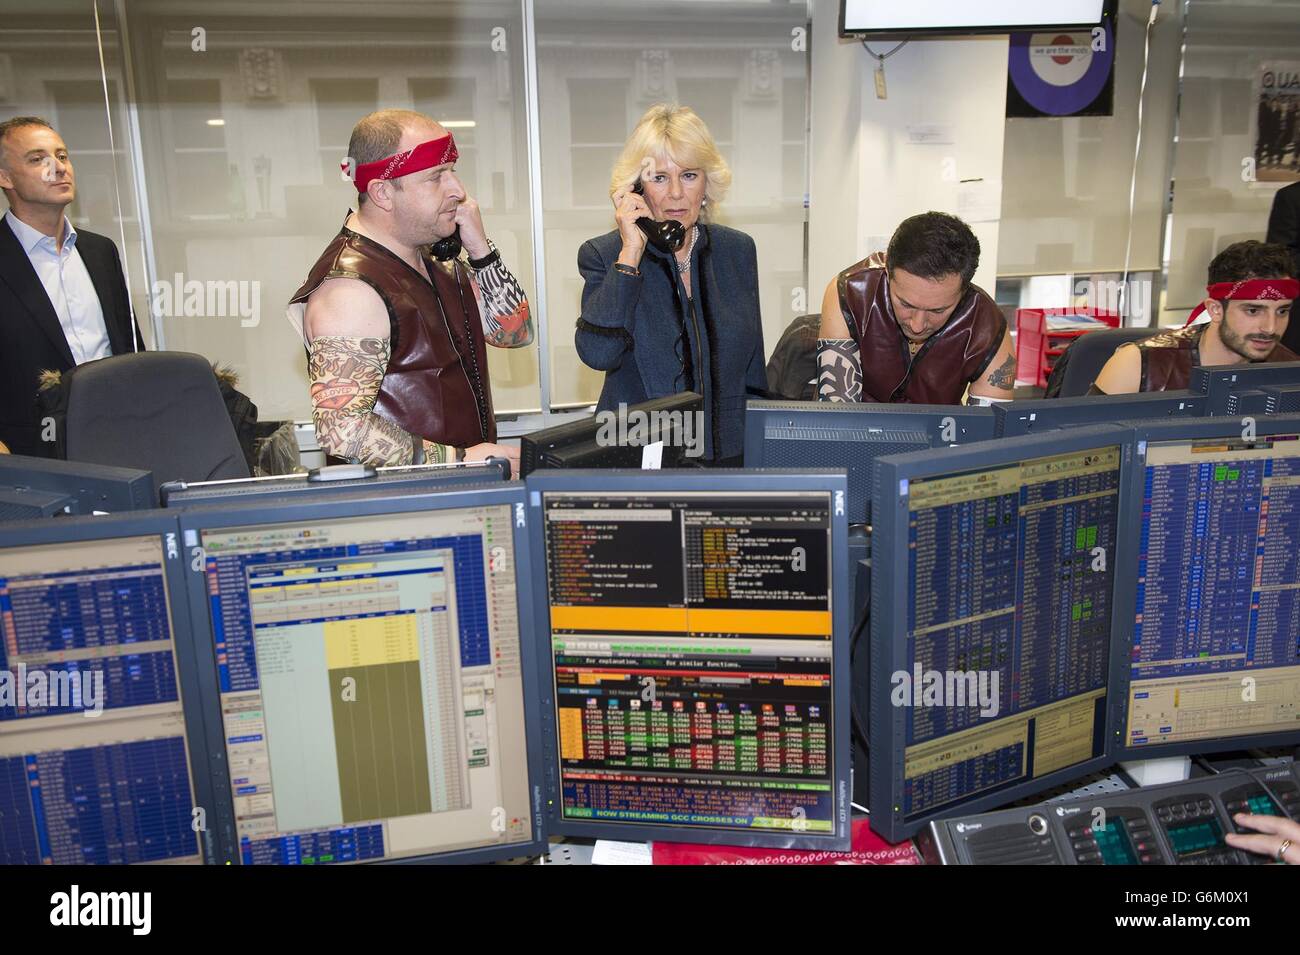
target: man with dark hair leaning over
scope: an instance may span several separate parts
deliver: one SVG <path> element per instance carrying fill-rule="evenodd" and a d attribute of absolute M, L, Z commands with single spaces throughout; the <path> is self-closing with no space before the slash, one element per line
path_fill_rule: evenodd
<path fill-rule="evenodd" d="M 970 405 L 984 405 L 1013 398 L 1015 357 L 1005 317 L 990 296 L 971 282 L 979 262 L 980 244 L 968 225 L 952 215 L 929 212 L 906 219 L 894 232 L 883 261 L 875 254 L 841 272 L 827 287 L 823 301 L 818 346 L 819 396 L 822 400 L 894 403 L 959 404 L 964 393 Z"/>
<path fill-rule="evenodd" d="M 1089 393 L 1110 394 L 1187 389 L 1193 367 L 1268 361 L 1297 361 L 1300 357 L 1279 343 L 1288 325 L 1292 302 L 1300 291 L 1289 250 L 1283 246 L 1250 240 L 1229 245 L 1210 262 L 1206 300 L 1190 314 L 1187 326 L 1119 347 L 1103 368 Z M 1210 321 L 1191 325 L 1202 313 L 1208 314 Z"/>
<path fill-rule="evenodd" d="M 382 110 L 364 117 L 353 129 L 349 149 L 358 207 L 312 268 L 306 281 L 291 300 L 287 317 L 302 333 L 307 347 L 313 414 L 320 446 L 333 458 L 383 466 L 507 456 L 517 472 L 518 449 L 497 444 L 485 345 L 506 348 L 524 347 L 532 341 L 532 324 L 525 294 L 486 235 L 478 207 L 454 173 L 458 153 L 451 133 L 429 117 L 407 110 Z M 454 249 L 444 249 L 445 261 L 435 260 L 440 243 L 455 233 L 460 238 Z M 460 262 L 461 242 L 469 262 Z"/>

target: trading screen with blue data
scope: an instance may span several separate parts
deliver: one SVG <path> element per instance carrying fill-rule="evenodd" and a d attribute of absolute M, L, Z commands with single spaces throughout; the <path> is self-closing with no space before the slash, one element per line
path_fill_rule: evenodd
<path fill-rule="evenodd" d="M 1240 745 L 1241 738 L 1288 732 L 1300 741 L 1300 438 L 1295 434 L 1242 437 L 1241 431 L 1229 437 L 1147 442 L 1142 491 L 1141 541 L 1138 556 L 1136 617 L 1133 621 L 1125 744 L 1132 750 L 1184 743 Z"/>
<path fill-rule="evenodd" d="M 560 821 L 635 826 L 830 837 L 836 831 L 837 803 L 834 760 L 830 492 L 547 492 L 542 495 L 559 764 Z"/>
<path fill-rule="evenodd" d="M 1113 446 L 1019 461 L 1010 465 L 907 481 L 907 557 L 906 680 L 899 677 L 892 685 L 904 714 L 904 769 L 900 811 L 904 820 L 919 818 L 951 804 L 1083 763 L 1104 754 L 1107 682 L 1111 642 L 1111 610 L 1122 448 Z"/>
<path fill-rule="evenodd" d="M 402 513 L 204 529 L 201 538 L 239 857 L 243 863 L 324 864 L 410 858 L 530 842 L 535 836 L 531 816 L 512 510 L 507 503 Z"/>
<path fill-rule="evenodd" d="M 201 849 L 194 823 L 193 779 L 177 672 L 172 609 L 165 576 L 162 538 L 157 534 L 3 549 L 0 553 L 0 864 L 26 864 L 202 862 Z"/>

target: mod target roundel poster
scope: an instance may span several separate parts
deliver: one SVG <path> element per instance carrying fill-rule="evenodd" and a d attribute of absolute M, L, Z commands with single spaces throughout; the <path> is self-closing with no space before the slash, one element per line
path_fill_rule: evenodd
<path fill-rule="evenodd" d="M 1033 33 L 1014 33 L 1010 35 L 1007 115 L 1013 117 L 1112 115 L 1115 49 L 1112 21 L 1108 19 L 1089 32 Z"/>

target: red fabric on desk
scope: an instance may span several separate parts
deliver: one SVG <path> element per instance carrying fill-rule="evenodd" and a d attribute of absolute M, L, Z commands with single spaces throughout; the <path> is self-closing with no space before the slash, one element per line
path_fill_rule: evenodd
<path fill-rule="evenodd" d="M 833 852 L 818 850 L 767 849 L 654 841 L 652 855 L 654 865 L 826 865 L 837 864 L 860 865 L 911 865 L 921 863 L 910 841 L 892 846 L 870 830 L 867 819 L 862 817 L 851 820 L 851 852 Z"/>

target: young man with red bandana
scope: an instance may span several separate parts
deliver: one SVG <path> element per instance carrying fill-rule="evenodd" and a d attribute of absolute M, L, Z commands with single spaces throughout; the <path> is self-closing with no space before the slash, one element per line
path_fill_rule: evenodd
<path fill-rule="evenodd" d="M 1186 327 L 1119 347 L 1098 375 L 1090 394 L 1114 394 L 1187 389 L 1193 367 L 1259 362 L 1300 361 L 1300 357 L 1280 343 L 1288 325 L 1292 305 L 1300 290 L 1289 250 L 1282 246 L 1250 240 L 1230 245 L 1210 262 L 1206 300 L 1193 311 Z M 1196 322 L 1202 314 L 1208 315 L 1208 322 Z"/>

